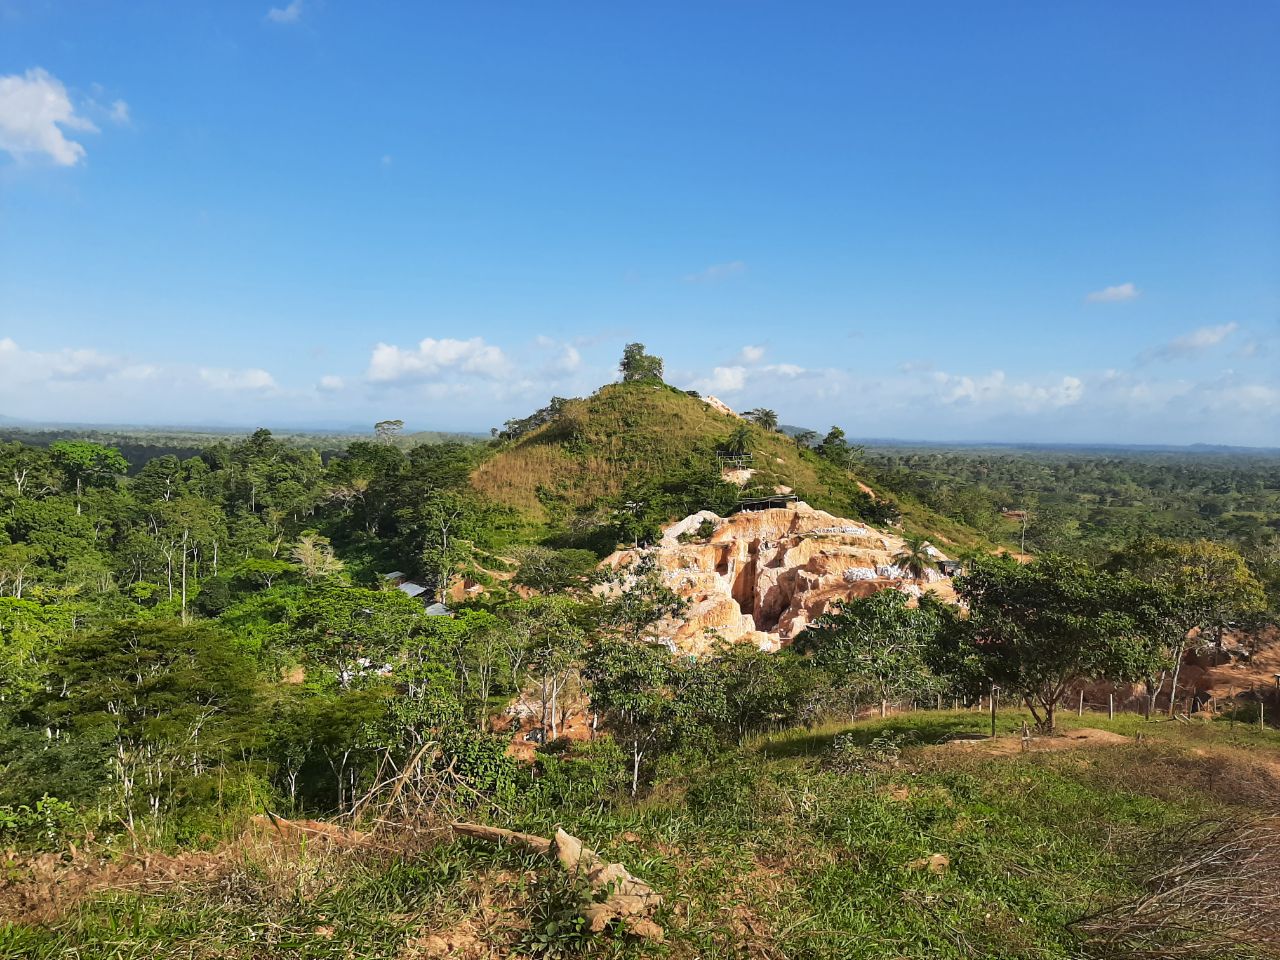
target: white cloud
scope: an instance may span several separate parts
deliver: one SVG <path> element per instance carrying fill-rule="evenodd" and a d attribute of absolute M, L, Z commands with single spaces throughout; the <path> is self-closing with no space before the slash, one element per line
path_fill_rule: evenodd
<path fill-rule="evenodd" d="M 32 68 L 24 74 L 0 76 L 0 148 L 18 160 L 43 155 L 59 166 L 75 166 L 85 155 L 84 146 L 66 136 L 66 129 L 88 133 L 97 132 L 97 126 L 77 112 L 61 82 L 41 68 Z"/>
<path fill-rule="evenodd" d="M 782 363 L 783 364 L 768 365 L 760 368 L 760 373 L 787 378 L 799 377 L 809 372 L 804 368 L 794 364 Z"/>
<path fill-rule="evenodd" d="M 277 385 L 271 374 L 259 368 L 234 369 L 220 368 L 200 368 L 199 373 L 200 380 L 213 389 L 231 391 L 265 391 L 277 389 Z"/>
<path fill-rule="evenodd" d="M 695 381 L 694 386 L 699 392 L 712 394 L 716 395 L 734 393 L 743 389 L 746 385 L 747 371 L 745 367 L 739 366 L 719 366 L 714 368 L 710 377 Z"/>
<path fill-rule="evenodd" d="M 559 358 L 556 367 L 559 372 L 570 373 L 577 371 L 581 367 L 582 361 L 581 354 L 575 347 L 569 344 L 564 344 Z"/>
<path fill-rule="evenodd" d="M 711 265 L 700 271 L 686 276 L 685 281 L 691 283 L 717 283 L 746 273 L 747 267 L 743 261 L 736 260 L 729 262 Z"/>
<path fill-rule="evenodd" d="M 1238 323 L 1233 322 L 1225 324 L 1201 327 L 1160 346 L 1151 349 L 1143 353 L 1140 359 L 1145 361 L 1158 360 L 1172 360 L 1201 354 L 1220 344 L 1239 329 Z"/>
<path fill-rule="evenodd" d="M 466 340 L 425 338 L 414 348 L 405 348 L 380 342 L 374 347 L 366 374 L 369 380 L 384 383 L 404 380 L 427 379 L 446 371 L 459 371 L 494 378 L 504 376 L 509 372 L 511 364 L 501 349 L 486 343 L 481 336 Z"/>
<path fill-rule="evenodd" d="M 1131 282 L 1121 283 L 1088 293 L 1085 299 L 1090 302 L 1107 303 L 1123 302 L 1139 298 L 1141 291 Z"/>
<path fill-rule="evenodd" d="M 127 125 L 131 122 L 130 108 L 126 101 L 122 99 L 115 99 L 110 106 L 109 115 L 112 121 L 121 125 Z"/>
<path fill-rule="evenodd" d="M 754 345 L 747 345 L 742 347 L 739 353 L 738 359 L 741 363 L 748 364 L 754 364 L 759 363 L 766 353 L 764 346 Z"/>
<path fill-rule="evenodd" d="M 48 380 L 86 380 L 101 379 L 126 367 L 123 361 L 90 348 L 65 348 L 48 352 L 24 350 L 11 338 L 0 339 L 0 370 L 6 379 L 16 382 L 36 382 Z"/>
<path fill-rule="evenodd" d="M 284 24 L 295 23 L 300 19 L 303 9 L 303 0 L 292 0 L 285 7 L 269 9 L 266 17 L 271 22 Z"/>
<path fill-rule="evenodd" d="M 1010 381 L 1003 371 L 996 370 L 984 375 L 976 377 L 964 375 L 958 376 L 942 372 L 933 375 L 933 379 L 938 388 L 938 399 L 944 404 L 965 404 L 1007 407 L 1023 413 L 1069 406 L 1079 403 L 1084 395 L 1085 389 L 1083 381 L 1076 376 L 1063 376 L 1058 380 L 1040 384 L 1023 381 Z"/>
<path fill-rule="evenodd" d="M 318 386 L 321 390 L 330 392 L 343 390 L 345 382 L 341 376 L 333 375 L 325 375 L 320 378 Z"/>

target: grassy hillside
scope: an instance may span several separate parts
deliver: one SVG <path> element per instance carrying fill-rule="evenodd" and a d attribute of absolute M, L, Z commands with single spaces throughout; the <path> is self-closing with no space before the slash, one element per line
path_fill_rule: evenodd
<path fill-rule="evenodd" d="M 604 386 L 589 398 L 570 400 L 552 421 L 505 445 L 473 472 L 473 487 L 494 501 L 517 509 L 540 521 L 553 521 L 566 514 L 618 496 L 639 478 L 659 478 L 671 473 L 692 457 L 710 458 L 743 421 L 716 410 L 700 399 L 666 385 L 643 383 L 617 383 Z M 851 518 L 865 514 L 867 497 L 854 475 L 799 446 L 788 436 L 749 425 L 755 472 L 750 486 L 771 492 L 775 486 L 785 486 L 816 507 Z M 940 542 L 967 548 L 983 543 L 978 534 L 915 503 L 900 503 L 907 527 L 936 536 Z"/>
<path fill-rule="evenodd" d="M 1272 858 L 1280 846 L 1271 820 L 1242 835 L 1237 824 L 1274 811 L 1280 744 L 1274 735 L 1225 724 L 1146 724 L 1134 717 L 1079 721 L 1111 731 L 1107 743 L 1020 754 L 1015 711 L 1000 715 L 1001 741 L 964 748 L 931 746 L 947 736 L 979 733 L 988 721 L 982 713 L 939 711 L 766 737 L 701 768 L 676 771 L 643 803 L 602 804 L 587 780 L 565 794 L 564 763 L 592 763 L 544 758 L 545 805 L 493 810 L 495 822 L 547 835 L 558 823 L 653 883 L 664 897 L 662 946 L 588 931 L 575 918 L 576 889 L 544 861 L 524 853 L 451 838 L 441 816 L 382 828 L 349 850 L 312 845 L 240 844 L 178 860 L 158 854 L 116 878 L 88 860 L 60 875 L 59 896 L 42 897 L 21 863 L 9 866 L 15 886 L 0 898 L 0 957 L 112 959 L 128 957 L 466 958 L 644 957 L 839 960 L 846 958 L 1013 958 L 1278 956 L 1266 909 L 1238 927 L 1220 906 L 1253 890 L 1267 864 L 1236 857 L 1180 874 L 1175 865 L 1193 862 L 1231 829 Z M 1133 904 L 1166 869 L 1164 900 L 1144 909 Z M 885 759 L 885 738 L 906 742 L 897 760 Z M 1214 898 L 1197 899 L 1196 878 L 1211 880 Z M 1092 924 L 1076 921 L 1105 907 L 1113 910 Z"/>

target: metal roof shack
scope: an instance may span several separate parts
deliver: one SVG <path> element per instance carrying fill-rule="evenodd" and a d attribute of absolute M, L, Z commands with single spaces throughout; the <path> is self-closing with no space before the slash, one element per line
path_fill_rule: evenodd
<path fill-rule="evenodd" d="M 756 511 L 785 508 L 796 502 L 799 498 L 794 494 L 780 494 L 767 497 L 740 499 L 735 506 L 733 512 Z"/>

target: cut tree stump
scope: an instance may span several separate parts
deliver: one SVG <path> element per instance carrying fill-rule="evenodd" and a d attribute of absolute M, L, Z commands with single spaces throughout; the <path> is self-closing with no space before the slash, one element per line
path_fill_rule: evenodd
<path fill-rule="evenodd" d="M 644 881 L 630 874 L 622 864 L 608 862 L 575 837 L 559 828 L 551 839 L 489 826 L 459 821 L 451 824 L 455 834 L 497 844 L 511 844 L 556 861 L 566 872 L 584 877 L 593 894 L 604 894 L 603 900 L 587 899 L 581 905 L 580 912 L 592 932 L 601 932 L 616 920 L 627 932 L 644 939 L 661 942 L 665 931 L 651 919 L 662 903 L 662 898 Z"/>

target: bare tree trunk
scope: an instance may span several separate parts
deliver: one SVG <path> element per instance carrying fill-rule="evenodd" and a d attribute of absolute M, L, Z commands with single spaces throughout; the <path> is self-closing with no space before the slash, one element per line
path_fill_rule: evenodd
<path fill-rule="evenodd" d="M 1175 712 L 1177 690 L 1180 671 L 1186 648 L 1185 638 L 1176 648 L 1172 677 L 1172 683 L 1168 709 L 1168 716 L 1172 717 Z"/>
<path fill-rule="evenodd" d="M 182 544 L 181 583 L 181 619 L 184 624 L 188 624 L 187 597 L 187 565 L 188 551 L 187 547 L 188 531 L 184 529 Z"/>
<path fill-rule="evenodd" d="M 633 765 L 631 789 L 631 797 L 635 798 L 638 792 L 638 779 L 642 753 L 639 748 L 638 741 L 633 746 Z"/>

